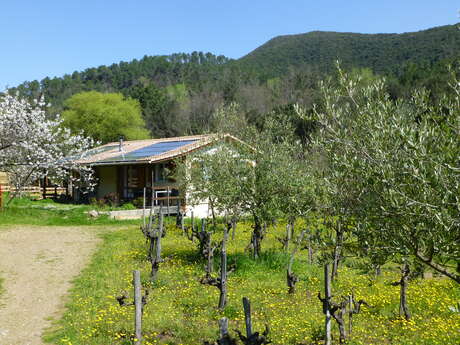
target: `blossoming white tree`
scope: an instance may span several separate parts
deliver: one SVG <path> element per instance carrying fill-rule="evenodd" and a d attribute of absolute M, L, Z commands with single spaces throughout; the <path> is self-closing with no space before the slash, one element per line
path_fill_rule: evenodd
<path fill-rule="evenodd" d="M 67 177 L 72 179 L 76 185 L 82 188 L 93 188 L 93 176 L 90 168 L 78 166 L 73 161 L 85 153 L 94 143 L 92 139 L 79 135 L 72 135 L 70 130 L 61 126 L 62 121 L 58 115 L 52 120 L 46 118 L 45 111 L 46 105 L 43 100 L 38 100 L 32 104 L 15 96 L 5 93 L 0 98 L 0 171 L 7 172 L 11 181 L 19 192 L 33 181 L 39 178 L 46 176 L 59 180 Z M 78 174 L 71 174 L 74 170 Z"/>

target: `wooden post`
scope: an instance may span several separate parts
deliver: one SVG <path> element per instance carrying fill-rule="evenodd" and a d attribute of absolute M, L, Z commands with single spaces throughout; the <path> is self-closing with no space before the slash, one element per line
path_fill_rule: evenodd
<path fill-rule="evenodd" d="M 154 211 L 154 192 L 152 187 L 151 204 L 149 212 L 149 218 L 148 229 L 150 230 L 152 226 L 153 222 L 153 218 L 154 214 L 153 209 Z"/>
<path fill-rule="evenodd" d="M 220 295 L 218 309 L 222 309 L 226 306 L 227 302 L 227 262 L 226 243 L 227 243 L 229 227 L 228 226 L 224 228 L 224 230 L 222 245 L 221 250 L 221 259 L 220 282 Z"/>
<path fill-rule="evenodd" d="M 180 206 L 180 201 L 178 200 L 176 212 L 176 227 L 181 227 L 182 230 L 182 228 L 181 223 L 182 225 L 182 220 L 181 222 L 182 216 Z"/>
<path fill-rule="evenodd" d="M 145 218 L 146 200 L 146 187 L 144 187 L 143 190 L 143 215 L 142 213 L 143 221 L 143 225 L 145 228 L 146 223 Z"/>
<path fill-rule="evenodd" d="M 353 325 L 353 317 L 354 305 L 353 303 L 354 297 L 352 292 L 352 295 L 349 295 L 348 298 L 349 315 L 348 330 L 348 334 L 351 336 Z"/>
<path fill-rule="evenodd" d="M 329 271 L 329 266 L 327 263 L 324 268 L 325 291 L 325 303 L 324 307 L 325 317 L 325 345 L 331 345 L 331 315 L 330 310 L 331 288 L 331 283 Z"/>
<path fill-rule="evenodd" d="M 194 230 L 194 213 L 192 209 L 191 214 L 191 227 L 193 233 Z"/>
<path fill-rule="evenodd" d="M 43 199 L 46 199 L 46 190 L 47 180 L 47 176 L 45 175 L 43 179 L 43 183 L 42 194 Z"/>
<path fill-rule="evenodd" d="M 0 209 L 4 208 L 3 207 L 3 195 L 2 186 L 0 183 Z"/>
<path fill-rule="evenodd" d="M 156 199 L 154 186 L 153 182 L 153 178 L 152 180 L 152 184 L 151 188 L 152 194 L 151 198 L 152 202 L 152 209 L 155 203 L 156 202 L 154 201 L 159 202 L 154 199 Z"/>
<path fill-rule="evenodd" d="M 252 333 L 252 326 L 251 315 L 250 302 L 248 298 L 244 297 L 243 298 L 243 306 L 245 315 L 246 333 L 246 337 L 249 339 L 251 337 Z"/>
<path fill-rule="evenodd" d="M 179 204 L 178 208 L 178 212 L 180 212 L 181 216 L 180 222 L 180 226 L 183 234 L 184 232 L 185 234 L 185 223 L 184 225 L 185 212 L 183 212 L 180 206 L 180 202 Z"/>
<path fill-rule="evenodd" d="M 170 212 L 170 188 L 171 187 L 167 186 L 167 214 L 169 218 Z"/>
<path fill-rule="evenodd" d="M 140 345 L 142 342 L 142 298 L 141 291 L 140 270 L 133 270 L 134 291 L 134 295 L 135 315 L 135 336 L 134 345 Z"/>

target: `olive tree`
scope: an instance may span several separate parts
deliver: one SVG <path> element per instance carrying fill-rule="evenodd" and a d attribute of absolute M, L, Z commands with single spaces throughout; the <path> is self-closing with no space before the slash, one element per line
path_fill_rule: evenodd
<path fill-rule="evenodd" d="M 375 253 L 380 253 L 381 259 L 393 255 L 410 256 L 460 284 L 460 90 L 460 84 L 453 72 L 451 86 L 454 91 L 450 96 L 445 96 L 435 103 L 431 101 L 428 93 L 423 90 L 416 90 L 409 101 L 393 101 L 386 91 L 385 80 L 377 80 L 365 86 L 359 86 L 359 75 L 352 79 L 339 69 L 339 83 L 334 85 L 327 82 L 321 85 L 323 96 L 323 107 L 315 111 L 316 119 L 320 125 L 313 145 L 325 161 L 323 178 L 337 188 L 331 195 L 341 202 L 332 204 L 337 214 L 345 213 L 356 222 L 361 246 L 370 248 Z M 336 175 L 342 178 L 334 181 Z M 300 116 L 305 116 L 300 109 Z"/>
<path fill-rule="evenodd" d="M 310 184 L 305 182 L 309 176 L 306 172 L 306 166 L 303 162 L 301 153 L 303 149 L 300 143 L 296 142 L 293 136 L 294 131 L 290 128 L 288 123 L 280 121 L 268 123 L 262 131 L 248 125 L 233 127 L 231 123 L 235 119 L 240 122 L 242 117 L 235 116 L 239 109 L 235 104 L 218 111 L 219 121 L 224 129 L 231 128 L 239 128 L 241 137 L 245 141 L 224 140 L 229 137 L 222 132 L 215 135 L 222 138 L 221 144 L 210 151 L 196 154 L 182 175 L 187 185 L 185 189 L 189 191 L 192 201 L 209 200 L 212 208 L 224 214 L 234 217 L 243 215 L 250 216 L 253 222 L 253 230 L 250 246 L 254 258 L 259 257 L 261 250 L 261 243 L 264 237 L 267 225 L 278 217 L 288 214 L 288 210 L 293 214 L 301 214 L 303 209 L 308 209 L 310 205 L 304 205 L 307 198 L 299 199 L 300 195 L 308 195 Z"/>

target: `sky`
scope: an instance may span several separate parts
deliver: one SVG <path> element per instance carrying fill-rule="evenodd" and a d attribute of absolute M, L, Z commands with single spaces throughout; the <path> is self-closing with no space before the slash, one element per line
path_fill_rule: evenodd
<path fill-rule="evenodd" d="M 417 31 L 437 26 L 459 23 L 460 2 L 456 0 L 318 0 L 314 1 L 304 0 L 233 0 L 229 1 L 193 0 L 160 1 L 150 0 L 0 0 L 0 88 L 15 86 L 24 81 L 59 76 L 88 68 L 141 58 L 145 55 L 163 55 L 180 52 L 202 51 L 234 58 L 243 56 L 275 36 L 302 33 L 318 30 L 327 31 L 371 33 L 396 33 Z"/>

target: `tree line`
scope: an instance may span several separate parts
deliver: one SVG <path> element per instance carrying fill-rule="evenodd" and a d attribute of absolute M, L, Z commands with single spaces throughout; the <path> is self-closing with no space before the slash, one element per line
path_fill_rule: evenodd
<path fill-rule="evenodd" d="M 44 96 L 46 101 L 52 105 L 46 110 L 50 118 L 69 109 L 67 100 L 75 94 L 91 91 L 106 93 L 120 93 L 126 98 L 132 98 L 139 102 L 142 116 L 150 137 L 167 137 L 202 133 L 212 130 L 212 114 L 220 107 L 234 102 L 240 104 L 240 111 L 250 123 L 259 124 L 274 110 L 299 104 L 308 109 L 321 102 L 319 81 L 331 76 L 337 81 L 337 76 L 333 64 L 337 58 L 342 60 L 342 67 L 353 74 L 362 74 L 364 82 L 383 76 L 387 79 L 386 88 L 392 99 L 409 99 L 413 89 L 422 87 L 430 90 L 430 96 L 434 101 L 450 90 L 447 86 L 448 74 L 447 66 L 456 63 L 456 44 L 447 52 L 443 53 L 446 43 L 455 38 L 449 27 L 419 34 L 417 39 L 423 49 L 418 49 L 416 54 L 400 61 L 396 64 L 385 57 L 374 57 L 371 53 L 367 56 L 350 60 L 344 55 L 318 56 L 314 59 L 293 60 L 287 57 L 280 62 L 284 69 L 278 70 L 275 64 L 270 64 L 272 54 L 281 54 L 283 45 L 270 48 L 274 43 L 258 48 L 251 54 L 239 60 L 234 60 L 208 53 L 174 54 L 167 56 L 145 56 L 141 59 L 88 69 L 82 72 L 77 72 L 58 78 L 46 78 L 40 81 L 26 82 L 9 90 L 31 100 Z M 369 51 L 376 51 L 375 43 L 384 38 L 365 39 L 373 44 Z M 376 67 L 375 59 L 389 68 L 385 69 Z M 397 45 L 392 47 L 394 56 L 400 53 Z M 290 54 L 300 48 L 295 45 L 289 49 Z M 332 49 L 335 39 L 325 44 Z M 429 51 L 438 51 L 438 55 L 430 56 Z M 293 38 L 283 38 L 287 43 Z M 262 54 L 259 49 L 270 53 Z"/>

